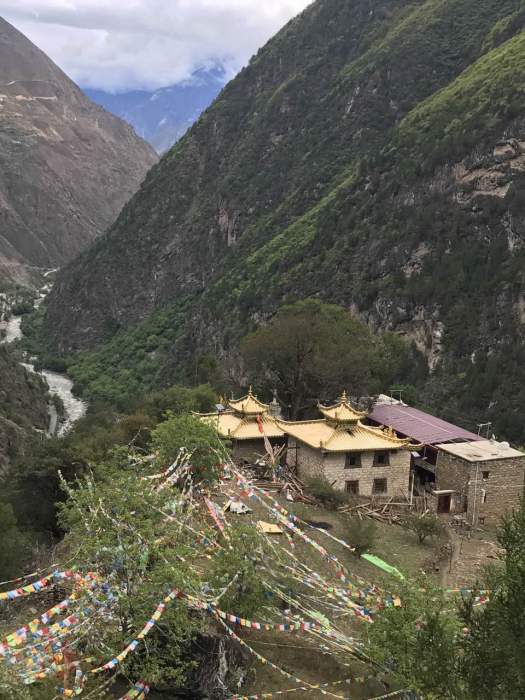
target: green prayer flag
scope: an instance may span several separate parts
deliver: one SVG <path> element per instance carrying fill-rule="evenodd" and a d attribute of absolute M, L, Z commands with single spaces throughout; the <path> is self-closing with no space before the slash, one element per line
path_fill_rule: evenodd
<path fill-rule="evenodd" d="M 373 555 L 365 554 L 360 557 L 366 560 L 375 566 L 389 573 L 397 576 L 402 579 L 404 579 L 403 574 L 396 568 L 390 565 L 381 559 Z"/>

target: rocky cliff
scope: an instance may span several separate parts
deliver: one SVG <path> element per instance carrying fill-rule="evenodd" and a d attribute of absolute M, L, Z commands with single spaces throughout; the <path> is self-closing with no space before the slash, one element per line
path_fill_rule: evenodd
<path fill-rule="evenodd" d="M 9 279 L 27 280 L 19 266 L 56 267 L 70 260 L 112 223 L 124 204 L 137 189 L 146 172 L 157 160 L 151 147 L 140 139 L 128 125 L 92 103 L 66 75 L 44 54 L 11 25 L 0 17 L 0 268 L 4 282 Z"/>
<path fill-rule="evenodd" d="M 182 141 L 162 159 L 108 233 L 61 275 L 51 298 L 46 320 L 47 340 L 55 351 L 66 353 L 99 346 L 98 352 L 76 363 L 77 377 L 88 384 L 99 370 L 118 389 L 126 377 L 140 387 L 155 379 L 175 377 L 198 353 L 227 354 L 243 332 L 275 311 L 282 302 L 313 295 L 351 307 L 374 326 L 396 330 L 414 341 L 426 357 L 434 377 L 429 384 L 434 400 L 472 418 L 492 418 L 503 433 L 517 439 L 525 438 L 520 419 L 525 404 L 523 359 L 525 200 L 523 196 L 525 36 L 523 2 L 511 0 L 318 0 L 270 41 L 230 85 Z"/>

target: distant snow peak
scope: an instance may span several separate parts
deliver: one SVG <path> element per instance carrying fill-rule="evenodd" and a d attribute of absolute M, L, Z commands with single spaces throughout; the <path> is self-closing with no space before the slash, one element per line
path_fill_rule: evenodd
<path fill-rule="evenodd" d="M 212 64 L 211 66 L 199 68 L 188 78 L 182 82 L 152 91 L 137 90 L 113 94 L 100 90 L 85 90 L 89 97 L 109 111 L 122 118 L 133 126 L 136 132 L 151 143 L 158 153 L 166 152 L 175 142 L 181 138 L 218 95 L 226 81 L 226 70 L 222 65 Z"/>

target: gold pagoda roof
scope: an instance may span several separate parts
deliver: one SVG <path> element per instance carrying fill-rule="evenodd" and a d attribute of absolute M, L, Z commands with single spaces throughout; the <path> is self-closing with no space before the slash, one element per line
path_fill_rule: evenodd
<path fill-rule="evenodd" d="M 379 428 L 364 425 L 359 421 L 351 425 L 334 425 L 323 419 L 318 420 L 294 422 L 278 421 L 279 426 L 290 436 L 313 448 L 329 452 L 351 452 L 385 450 L 402 449 L 409 448 L 411 441 L 397 438 L 391 430 L 384 431 Z"/>
<path fill-rule="evenodd" d="M 234 411 L 244 415 L 251 415 L 253 416 L 265 414 L 269 411 L 270 407 L 269 405 L 259 401 L 257 397 L 253 395 L 251 386 L 248 395 L 242 398 L 235 400 L 228 400 L 228 406 Z"/>
<path fill-rule="evenodd" d="M 260 415 L 260 422 L 254 417 L 242 416 L 229 410 L 221 413 L 204 414 L 199 416 L 203 421 L 216 429 L 220 437 L 225 439 L 242 440 L 253 440 L 257 439 L 262 440 L 265 435 L 268 438 L 276 438 L 284 437 L 285 434 L 282 428 L 278 425 L 277 421 L 270 416 L 265 414 Z M 264 432 L 260 432 L 260 423 Z"/>
<path fill-rule="evenodd" d="M 359 420 L 366 417 L 368 413 L 358 411 L 352 407 L 345 392 L 344 391 L 338 403 L 332 406 L 324 406 L 318 403 L 318 407 L 320 411 L 327 419 L 338 422 L 345 423 L 355 423 Z"/>

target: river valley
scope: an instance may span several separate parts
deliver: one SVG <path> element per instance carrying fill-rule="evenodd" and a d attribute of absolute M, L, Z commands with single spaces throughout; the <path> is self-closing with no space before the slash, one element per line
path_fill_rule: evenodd
<path fill-rule="evenodd" d="M 64 436 L 78 420 L 84 416 L 87 410 L 87 404 L 73 395 L 73 383 L 66 375 L 47 370 L 43 370 L 40 374 L 48 384 L 51 395 L 58 396 L 62 402 L 64 409 L 64 413 L 60 420 L 55 405 L 51 403 L 49 407 L 50 420 L 48 431 L 49 436 Z M 10 344 L 22 338 L 22 317 L 14 315 L 7 320 L 0 322 L 0 331 L 4 330 L 4 337 L 0 342 Z M 27 370 L 36 373 L 34 365 L 31 360 L 21 363 Z M 48 285 L 42 291 L 36 305 L 42 302 L 49 290 Z"/>

